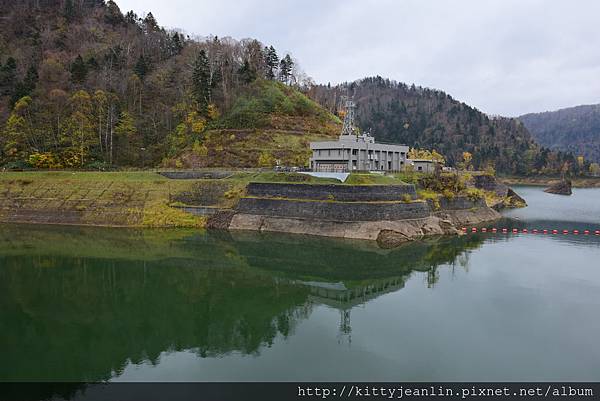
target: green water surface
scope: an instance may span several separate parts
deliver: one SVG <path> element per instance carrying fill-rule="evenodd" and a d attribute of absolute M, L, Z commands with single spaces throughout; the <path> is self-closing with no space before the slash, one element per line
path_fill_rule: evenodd
<path fill-rule="evenodd" d="M 177 230 L 132 230 L 50 226 L 0 225 L 0 381 L 108 381 L 187 381 L 302 380 L 455 381 L 600 380 L 600 237 L 483 234 L 433 239 L 383 251 L 369 243 L 295 236 Z M 515 219 L 500 224 L 529 227 L 545 224 L 600 229 L 595 207 L 600 203 L 600 190 L 579 191 L 571 198 L 578 211 L 574 213 L 565 200 L 533 188 L 519 188 L 532 206 L 508 214 Z"/>

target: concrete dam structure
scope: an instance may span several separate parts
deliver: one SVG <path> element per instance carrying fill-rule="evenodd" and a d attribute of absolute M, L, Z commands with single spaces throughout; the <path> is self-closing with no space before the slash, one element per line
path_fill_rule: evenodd
<path fill-rule="evenodd" d="M 269 183 L 249 183 L 246 196 L 242 197 L 224 227 L 233 230 L 250 230 L 315 235 L 378 241 L 381 247 L 392 247 L 404 242 L 420 238 L 426 235 L 442 235 L 447 234 L 460 235 L 460 227 L 464 224 L 474 224 L 499 218 L 499 214 L 488 207 L 483 199 L 473 200 L 466 197 L 456 197 L 452 199 L 440 198 L 439 202 L 418 200 L 414 185 L 336 185 Z"/>

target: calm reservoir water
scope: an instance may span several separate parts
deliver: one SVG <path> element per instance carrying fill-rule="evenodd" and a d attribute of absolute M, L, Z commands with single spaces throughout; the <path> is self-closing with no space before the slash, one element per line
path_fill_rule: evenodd
<path fill-rule="evenodd" d="M 0 380 L 125 381 L 365 380 L 466 381 L 600 380 L 600 236 L 476 234 L 457 238 L 433 239 L 392 250 L 379 250 L 368 243 L 290 236 L 172 230 L 133 231 L 120 229 L 0 225 Z M 518 187 L 531 206 L 506 213 L 514 219 L 498 223 L 507 227 L 600 229 L 600 189 L 576 189 L 572 198 L 546 194 L 537 188 Z"/>

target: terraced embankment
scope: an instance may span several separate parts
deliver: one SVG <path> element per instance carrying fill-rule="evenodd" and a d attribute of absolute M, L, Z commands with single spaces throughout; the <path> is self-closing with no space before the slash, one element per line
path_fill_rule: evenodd
<path fill-rule="evenodd" d="M 262 183 L 251 183 L 246 187 L 247 196 L 241 198 L 234 214 L 226 225 L 228 229 L 280 232 L 358 239 L 373 240 L 378 242 L 380 246 L 388 248 L 429 235 L 458 235 L 462 224 L 475 224 L 499 218 L 499 213 L 488 207 L 483 199 L 472 200 L 466 197 L 460 197 L 435 203 L 430 201 L 416 199 L 415 187 L 409 184 L 401 185 L 380 185 L 358 186 Z"/>
<path fill-rule="evenodd" d="M 170 180 L 152 172 L 126 173 L 49 172 L 0 173 L 0 221 L 16 223 L 66 224 L 79 225 L 146 227 L 204 227 L 206 218 L 188 213 L 170 206 L 191 199 L 202 204 L 226 207 L 231 206 L 224 194 L 232 188 L 233 184 L 216 180 Z"/>

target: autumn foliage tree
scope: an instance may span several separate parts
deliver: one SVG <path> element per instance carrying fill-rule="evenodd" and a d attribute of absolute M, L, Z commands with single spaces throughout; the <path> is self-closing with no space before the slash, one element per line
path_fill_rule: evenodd
<path fill-rule="evenodd" d="M 99 164 L 127 166 L 157 165 L 166 157 L 196 143 L 202 148 L 202 132 L 230 110 L 237 99 L 245 95 L 257 79 L 277 78 L 290 83 L 299 81 L 292 76 L 298 68 L 289 68 L 288 58 L 280 65 L 276 50 L 253 39 L 238 41 L 228 38 L 210 37 L 204 40 L 194 40 L 178 30 L 165 30 L 151 12 L 141 17 L 132 11 L 123 14 L 115 1 L 85 1 L 63 0 L 58 8 L 53 1 L 4 2 L 0 32 L 0 166 L 29 166 L 41 168 L 76 168 Z"/>

